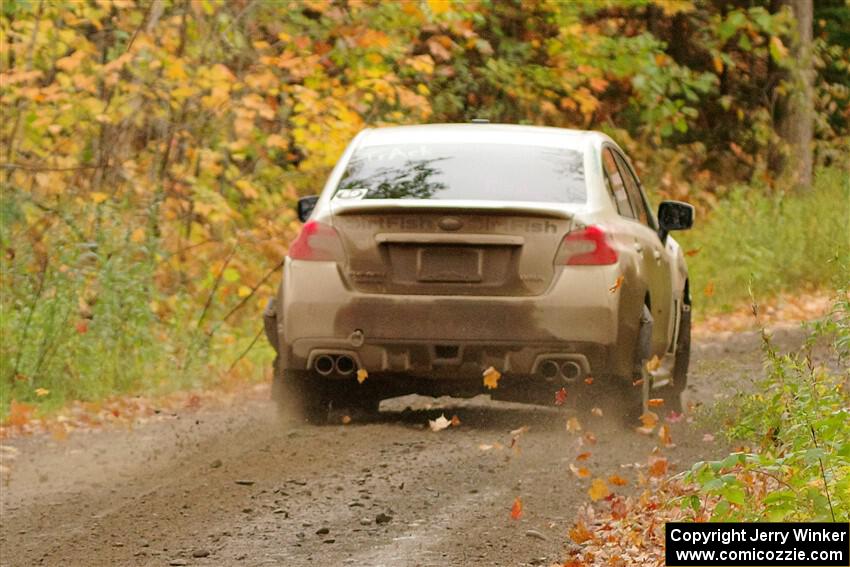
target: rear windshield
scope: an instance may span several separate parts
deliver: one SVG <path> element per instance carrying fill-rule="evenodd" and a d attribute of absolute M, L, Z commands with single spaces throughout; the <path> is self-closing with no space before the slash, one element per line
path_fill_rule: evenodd
<path fill-rule="evenodd" d="M 583 155 L 578 151 L 559 148 L 511 144 L 430 143 L 374 146 L 360 148 L 354 153 L 334 194 L 334 199 L 419 199 L 523 201 L 572 203 L 579 204 L 587 201 L 583 167 Z"/>

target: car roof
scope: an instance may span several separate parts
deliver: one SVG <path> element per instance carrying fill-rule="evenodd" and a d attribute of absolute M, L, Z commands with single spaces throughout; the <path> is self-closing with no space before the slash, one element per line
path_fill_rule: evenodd
<path fill-rule="evenodd" d="M 611 139 L 601 132 L 537 126 L 479 123 L 465 124 L 432 124 L 407 126 L 385 127 L 364 130 L 358 137 L 357 146 L 362 147 L 416 143 L 496 143 L 558 147 L 583 151 L 589 147 L 599 147 L 603 142 Z"/>

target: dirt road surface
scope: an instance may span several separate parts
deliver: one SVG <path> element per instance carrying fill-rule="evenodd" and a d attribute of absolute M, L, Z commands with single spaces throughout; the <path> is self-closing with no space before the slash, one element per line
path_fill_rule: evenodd
<path fill-rule="evenodd" d="M 0 530 L 0 566 L 60 565 L 238 565 L 327 566 L 548 565 L 562 557 L 569 542 L 567 532 L 580 506 L 587 504 L 590 479 L 577 479 L 568 469 L 580 452 L 592 453 L 581 465 L 589 467 L 593 478 L 617 474 L 634 485 L 637 463 L 644 463 L 658 440 L 623 428 L 613 416 L 596 417 L 586 408 L 568 410 L 492 402 L 482 397 L 465 401 L 410 398 L 385 401 L 378 421 L 323 426 L 287 425 L 279 420 L 272 404 L 259 395 L 229 407 L 182 411 L 128 430 L 111 430 L 74 434 L 62 442 L 39 436 L 5 441 L 19 452 L 2 487 L 2 526 Z M 707 405 L 746 386 L 761 373 L 758 337 L 754 333 L 700 340 L 695 346 L 687 399 Z M 689 467 L 696 459 L 721 455 L 723 446 L 702 439 L 711 426 L 682 422 L 670 426 L 676 447 L 664 450 L 673 471 Z M 426 421 L 443 413 L 460 417 L 462 424 L 436 433 L 429 430 Z M 582 433 L 567 433 L 564 421 L 575 414 L 583 426 Z M 524 513 L 517 521 L 510 518 L 511 504 L 520 497 Z M 511 431 L 529 425 L 511 450 Z M 597 437 L 593 445 L 582 436 L 587 431 Z"/>

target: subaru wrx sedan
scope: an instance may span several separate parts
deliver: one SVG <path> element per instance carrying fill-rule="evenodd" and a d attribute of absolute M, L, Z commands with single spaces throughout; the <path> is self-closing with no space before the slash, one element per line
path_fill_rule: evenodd
<path fill-rule="evenodd" d="M 498 398 L 524 401 L 549 400 L 561 387 L 596 388 L 632 401 L 636 411 L 657 388 L 674 408 L 686 383 L 690 343 L 690 299 L 687 268 L 681 249 L 669 232 L 691 227 L 694 208 L 678 201 L 662 201 L 656 217 L 625 152 L 603 133 L 552 128 L 474 123 L 364 129 L 347 147 L 319 196 L 304 197 L 299 203 L 302 232 L 290 245 L 279 292 L 264 313 L 267 336 L 278 354 L 274 367 L 273 396 L 311 422 L 323 422 L 330 407 L 355 406 L 374 411 L 382 398 L 409 393 L 463 396 L 486 392 Z"/>

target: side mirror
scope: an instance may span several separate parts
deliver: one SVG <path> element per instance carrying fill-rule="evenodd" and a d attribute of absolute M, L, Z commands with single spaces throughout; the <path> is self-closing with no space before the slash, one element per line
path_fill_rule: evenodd
<path fill-rule="evenodd" d="M 297 205 L 298 218 L 302 222 L 306 222 L 310 216 L 317 204 L 320 196 L 313 195 L 300 198 Z"/>
<path fill-rule="evenodd" d="M 658 218 L 660 229 L 660 234 L 662 241 L 666 240 L 666 237 L 669 232 L 675 230 L 686 230 L 691 228 L 693 224 L 694 214 L 694 206 L 678 201 L 664 201 L 660 203 L 658 211 Z"/>

